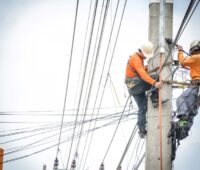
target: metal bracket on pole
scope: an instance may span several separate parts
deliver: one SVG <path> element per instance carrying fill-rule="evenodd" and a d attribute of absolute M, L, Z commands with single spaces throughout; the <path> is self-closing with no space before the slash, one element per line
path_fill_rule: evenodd
<path fill-rule="evenodd" d="M 172 81 L 164 80 L 163 83 L 166 84 L 172 84 L 185 85 L 186 86 L 191 85 L 191 83 L 185 82 Z"/>

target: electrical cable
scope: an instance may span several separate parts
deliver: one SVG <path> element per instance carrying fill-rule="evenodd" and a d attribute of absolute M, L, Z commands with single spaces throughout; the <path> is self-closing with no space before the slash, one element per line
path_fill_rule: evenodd
<path fill-rule="evenodd" d="M 124 158 L 133 140 L 135 136 L 137 129 L 137 125 L 136 123 L 132 132 L 128 142 L 123 153 L 118 165 L 117 168 L 118 170 L 120 168 Z"/>
<path fill-rule="evenodd" d="M 92 22 L 91 26 L 90 35 L 88 46 L 87 53 L 87 55 L 85 63 L 85 67 L 83 77 L 81 84 L 82 89 L 83 87 L 83 85 L 85 77 L 86 72 L 86 68 L 88 61 L 89 54 L 91 45 L 92 37 L 94 29 L 96 14 L 97 12 L 98 0 L 96 0 L 95 3 L 93 14 Z M 79 98 L 78 106 L 77 115 L 76 117 L 74 129 L 73 136 L 70 147 L 69 155 L 68 157 L 66 169 L 68 169 L 68 166 L 70 157 L 73 144 L 75 131 L 76 131 L 76 123 L 78 118 L 78 114 L 80 105 L 81 99 L 82 98 Z M 80 97 L 83 96 L 82 95 L 82 91 L 84 90 L 81 90 L 81 92 Z"/>
<path fill-rule="evenodd" d="M 96 70 L 96 66 L 98 62 L 99 53 L 101 46 L 102 39 L 104 31 L 106 21 L 108 9 L 109 8 L 110 0 L 107 0 L 106 4 L 105 11 L 103 19 L 103 22 L 101 30 L 99 42 L 97 50 L 97 52 L 94 65 L 94 69 L 93 71 L 91 81 L 92 79 L 89 89 L 90 89 L 89 92 L 85 108 L 84 116 L 83 117 L 83 122 L 85 118 L 85 117 L 89 102 L 91 95 L 91 90 L 93 86 L 94 75 L 95 75 Z M 78 141 L 76 149 L 76 152 L 75 153 L 79 152 L 78 151 L 79 143 L 80 145 L 81 138 L 79 138 Z M 79 133 L 81 134 L 83 129 L 83 125 L 82 123 L 81 129 Z"/>
<path fill-rule="evenodd" d="M 95 108 L 99 92 L 101 83 L 102 81 L 102 77 L 105 66 L 106 61 L 109 47 L 110 47 L 111 39 L 115 23 L 117 11 L 118 11 L 119 1 L 119 0 L 118 1 L 116 7 L 115 13 L 111 29 L 107 47 L 106 54 L 104 58 L 104 60 L 101 74 L 100 79 L 98 85 L 97 92 L 94 102 L 94 108 Z M 92 116 L 93 118 L 94 111 L 93 109 L 92 114 L 91 118 Z M 88 138 L 87 136 L 86 141 L 87 143 Z M 92 125 L 89 125 L 89 129 L 91 126 Z M 81 161 L 80 166 L 82 162 L 82 158 Z M 86 148 L 85 146 L 84 148 Z"/>
<path fill-rule="evenodd" d="M 108 147 L 104 156 L 102 162 L 103 163 L 106 157 L 111 146 L 117 131 L 121 121 L 121 119 L 124 113 L 124 111 L 129 99 L 130 99 L 130 95 L 127 99 L 126 103 L 120 118 L 114 132 Z"/>
<path fill-rule="evenodd" d="M 93 53 L 94 54 L 91 56 L 95 56 L 95 52 L 97 47 L 98 38 L 100 30 L 101 23 L 103 14 L 103 9 L 105 2 L 105 0 L 103 0 L 102 4 L 101 9 L 99 20 L 96 36 L 95 41 Z M 89 83 L 90 85 L 89 81 L 88 82 L 87 88 L 86 90 L 86 94 L 89 94 L 85 96 L 84 103 L 85 107 L 85 111 L 89 109 L 87 108 L 86 107 L 87 103 L 87 99 L 90 92 L 88 91 L 92 90 L 88 87 L 90 86 Z M 94 67 L 95 57 L 93 57 L 92 60 L 91 65 L 92 65 L 89 72 L 90 73 L 89 76 L 88 80 L 91 82 L 93 81 L 91 77 L 92 77 L 92 70 Z M 79 170 L 82 163 L 82 159 L 86 148 L 86 145 L 88 138 L 89 133 L 86 138 L 85 143 L 84 150 L 83 150 L 81 159 L 79 165 Z M 94 106 L 92 110 L 91 118 L 92 120 L 94 113 Z M 85 112 L 84 112 L 82 117 L 80 118 L 83 119 L 85 114 L 85 116 L 86 116 Z M 96 99 L 95 97 L 94 103 L 96 103 Z M 90 121 L 89 127 L 91 127 L 91 123 Z M 97 94 L 99 89 L 98 87 Z M 81 131 L 81 127 L 80 130 L 78 131 Z"/>
<path fill-rule="evenodd" d="M 125 0 L 123 8 L 122 13 L 120 20 L 119 26 L 117 31 L 117 35 L 115 41 L 113 51 L 111 57 L 111 59 L 109 65 L 108 73 L 111 72 L 110 71 L 111 66 L 115 50 L 117 43 L 118 38 L 121 26 L 124 14 L 126 5 L 127 4 L 127 0 Z M 100 100 L 99 106 L 101 106 L 101 105 L 103 98 L 105 90 L 105 89 L 107 82 L 108 78 L 108 74 L 107 75 L 107 76 L 106 80 L 104 84 L 103 90 Z M 85 166 L 87 157 L 89 153 L 89 149 L 91 148 L 88 148 L 87 154 L 84 164 L 84 168 Z M 88 145 L 91 145 L 93 136 L 93 132 L 92 134 L 92 138 L 91 136 L 90 144 Z M 98 109 L 98 112 L 96 116 L 97 117 L 98 117 L 99 111 Z M 96 124 L 95 122 L 94 127 L 95 129 Z"/>
<path fill-rule="evenodd" d="M 77 0 L 76 7 L 75 17 L 74 22 L 73 34 L 71 48 L 70 58 L 69 63 L 68 72 L 67 79 L 66 88 L 64 102 L 62 117 L 61 121 L 60 130 L 57 149 L 56 155 L 56 159 L 57 158 L 59 150 L 59 147 L 61 139 L 63 124 L 64 120 L 64 116 L 66 104 L 67 96 L 68 92 L 68 88 L 70 75 L 71 69 L 71 65 L 73 53 L 75 36 L 76 28 L 78 14 L 79 0 Z"/>
<path fill-rule="evenodd" d="M 31 156 L 47 150 L 52 148 L 58 145 L 57 143 L 55 144 L 50 146 L 34 152 L 33 153 L 18 157 L 8 160 L 6 160 L 3 162 L 1 163 L 6 163 L 11 162 L 22 159 L 28 157 L 30 157 Z M 90 131 L 91 132 L 95 130 L 97 130 L 101 128 L 105 127 L 109 125 L 111 125 L 116 122 L 116 123 L 122 118 L 118 118 L 120 119 L 115 120 L 101 126 L 97 127 L 94 127 L 96 128 Z M 64 140 L 59 143 L 61 144 L 66 142 L 69 140 Z M 79 135 L 81 134 L 76 134 Z M 72 138 L 71 139 L 72 141 Z"/>

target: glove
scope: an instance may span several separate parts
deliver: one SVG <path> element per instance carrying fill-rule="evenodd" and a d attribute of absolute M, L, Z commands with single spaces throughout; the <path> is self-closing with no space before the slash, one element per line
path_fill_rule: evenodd
<path fill-rule="evenodd" d="M 183 47 L 181 45 L 177 45 L 177 49 L 180 51 L 183 51 Z"/>

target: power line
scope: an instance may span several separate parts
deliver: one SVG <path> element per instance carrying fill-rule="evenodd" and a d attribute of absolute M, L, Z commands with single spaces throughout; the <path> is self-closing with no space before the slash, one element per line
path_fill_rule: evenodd
<path fill-rule="evenodd" d="M 34 152 L 33 153 L 18 157 L 12 159 L 6 160 L 2 163 L 5 163 L 12 162 L 18 160 L 28 157 L 32 156 L 33 155 L 37 154 L 52 148 L 58 145 L 58 143 L 55 144 L 50 146 L 39 150 Z M 104 127 L 115 124 L 117 121 L 118 123 L 118 118 L 117 120 L 113 120 L 110 122 L 98 127 L 95 127 L 95 128 L 91 130 L 86 132 L 85 134 L 91 132 L 95 130 L 97 130 Z M 64 140 L 59 143 L 62 144 L 70 140 L 70 139 L 67 139 L 68 140 Z M 78 137 L 80 134 L 77 134 L 77 138 Z M 84 134 L 84 133 L 82 134 L 83 136 Z M 69 136 L 71 136 L 70 134 Z M 71 137 L 71 141 L 72 139 Z"/>
<path fill-rule="evenodd" d="M 96 67 L 98 62 L 99 52 L 101 47 L 102 39 L 104 31 L 106 21 L 108 9 L 109 8 L 110 0 L 107 0 L 104 14 L 102 26 L 100 34 L 100 37 L 97 49 L 97 52 L 94 65 L 94 69 L 92 74 L 91 83 L 89 88 L 89 92 L 85 108 L 84 116 L 83 117 L 83 122 L 85 119 L 85 117 L 88 106 L 90 100 L 91 94 L 91 90 L 93 86 L 93 82 L 96 71 Z M 76 152 L 75 153 L 79 152 L 78 151 L 78 149 L 81 138 L 79 138 L 78 141 L 76 149 Z M 83 123 L 82 125 L 79 133 L 81 134 L 83 129 Z"/>
<path fill-rule="evenodd" d="M 124 113 L 125 107 L 124 110 L 123 110 L 120 118 L 117 125 L 112 137 L 108 147 L 104 156 L 102 162 L 103 163 L 106 157 L 111 146 L 117 131 L 121 121 L 122 117 Z M 127 99 L 125 106 L 127 105 L 129 98 L 130 100 L 130 95 Z"/>
<path fill-rule="evenodd" d="M 98 85 L 97 90 L 96 96 L 94 102 L 94 107 L 92 108 L 95 108 L 99 94 L 100 86 L 102 81 L 103 73 L 105 66 L 106 61 L 109 47 L 110 47 L 110 44 L 113 31 L 115 23 L 117 11 L 118 11 L 119 4 L 119 0 L 117 2 L 117 4 L 114 17 L 111 30 L 110 33 L 109 39 L 107 47 L 106 54 L 104 58 L 104 60 L 101 74 Z M 85 151 L 86 145 L 88 139 L 88 135 L 85 142 L 85 145 L 84 149 L 80 163 L 80 167 L 81 166 L 83 157 Z M 91 117 L 92 119 L 94 115 L 94 110 L 96 109 L 93 109 Z M 90 124 L 88 129 L 92 128 L 91 127 L 91 124 Z M 89 142 L 89 148 L 91 143 L 92 142 Z M 87 156 L 86 154 L 86 158 L 87 160 Z"/>
<path fill-rule="evenodd" d="M 117 43 L 118 38 L 121 26 L 124 14 L 127 2 L 127 0 L 125 0 L 123 8 L 122 13 L 120 20 L 119 26 L 118 28 L 116 37 L 113 50 L 111 57 L 111 59 L 109 65 L 108 72 L 106 80 L 104 84 L 102 95 L 101 94 L 99 106 L 100 107 L 102 102 L 105 90 L 105 89 L 107 82 L 108 78 L 108 74 L 109 74 L 113 58 L 115 50 Z M 92 132 L 92 136 L 90 142 L 89 146 L 90 145 L 91 145 L 93 134 Z M 86 159 L 87 157 L 87 155 L 88 157 L 90 146 L 88 149 Z M 99 109 L 98 112 L 96 116 L 97 118 L 99 114 Z M 94 129 L 96 125 L 96 121 L 94 124 Z M 86 160 L 85 158 L 85 162 L 84 165 L 85 167 Z"/>
<path fill-rule="evenodd" d="M 25 111 L 0 111 L 0 116 L 62 116 L 62 114 L 57 114 L 57 112 L 61 112 L 61 110 L 34 110 L 36 111 L 32 110 L 29 110 Z M 118 108 L 122 107 L 123 108 L 124 106 L 112 106 L 108 107 L 94 108 L 89 108 L 86 110 L 103 110 L 113 108 Z M 77 111 L 77 109 L 67 109 L 69 110 L 65 110 L 65 112 L 70 112 Z M 74 116 L 77 114 L 66 114 L 68 115 L 64 115 L 67 116 Z M 83 114 L 79 114 L 80 117 Z M 54 114 L 50 114 L 51 113 L 56 113 Z M 49 114 L 45 114 L 45 113 L 49 113 Z M 29 114 L 26 114 L 27 113 Z M 36 113 L 38 114 L 35 114 Z"/>
<path fill-rule="evenodd" d="M 59 151 L 59 147 L 61 138 L 62 130 L 64 118 L 65 109 L 66 105 L 66 102 L 68 90 L 69 80 L 71 68 L 72 57 L 73 55 L 73 50 L 75 35 L 77 21 L 78 11 L 79 4 L 79 0 L 77 0 L 76 7 L 75 17 L 74 22 L 73 35 L 72 39 L 71 50 L 69 64 L 68 70 L 67 81 L 65 95 L 63 110 L 62 118 L 61 120 L 60 131 L 59 135 L 58 144 L 56 156 L 57 157 Z"/>
<path fill-rule="evenodd" d="M 92 38 L 93 33 L 94 29 L 95 20 L 96 16 L 97 8 L 98 4 L 98 0 L 96 0 L 95 3 L 93 14 L 93 17 L 91 27 L 89 42 L 88 44 L 87 55 L 85 63 L 85 67 L 83 77 L 81 84 L 81 88 L 83 88 L 84 79 L 86 71 L 86 67 L 88 62 L 88 60 L 90 49 Z M 70 148 L 69 155 L 68 157 L 66 169 L 68 168 L 69 161 L 71 153 L 73 142 L 74 135 L 76 130 L 76 124 L 78 116 L 77 116 L 76 117 L 75 124 L 74 128 L 73 135 Z M 82 91 L 81 89 L 81 92 L 78 104 L 78 108 L 80 107 L 80 103 L 83 89 Z M 79 110 L 77 110 L 77 114 L 78 115 Z"/>

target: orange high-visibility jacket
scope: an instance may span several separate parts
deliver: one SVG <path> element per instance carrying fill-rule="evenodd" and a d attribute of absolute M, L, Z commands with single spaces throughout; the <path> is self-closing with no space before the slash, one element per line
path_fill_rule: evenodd
<path fill-rule="evenodd" d="M 146 70 L 146 67 L 144 65 L 142 56 L 138 55 L 140 54 L 134 53 L 134 54 L 130 56 L 129 60 L 126 67 L 126 77 L 128 78 L 132 78 L 136 76 L 137 73 L 141 79 L 142 79 L 146 82 L 152 85 L 155 84 L 156 81 L 150 77 Z"/>
<path fill-rule="evenodd" d="M 194 55 L 189 56 L 191 57 L 185 58 L 182 51 L 179 51 L 178 54 L 178 59 L 181 64 L 181 65 L 190 67 L 190 75 L 192 80 L 200 80 L 200 54 Z"/>

